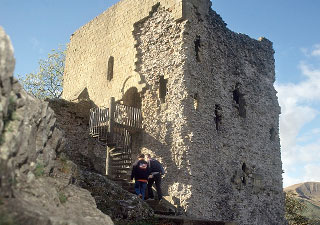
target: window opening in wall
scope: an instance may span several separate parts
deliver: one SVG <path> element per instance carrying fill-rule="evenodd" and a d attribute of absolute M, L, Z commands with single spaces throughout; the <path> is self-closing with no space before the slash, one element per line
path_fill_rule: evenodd
<path fill-rule="evenodd" d="M 243 173 L 244 171 L 245 173 L 247 168 L 245 162 L 244 164 L 243 162 L 242 167 Z"/>
<path fill-rule="evenodd" d="M 196 93 L 191 97 L 193 97 L 194 107 L 195 110 L 198 110 L 199 106 L 199 97 L 198 93 Z"/>
<path fill-rule="evenodd" d="M 242 166 L 243 175 L 241 177 L 242 182 L 245 186 L 246 184 L 246 179 L 245 174 L 247 174 L 247 167 L 245 163 L 243 163 Z"/>
<path fill-rule="evenodd" d="M 165 99 L 167 92 L 167 84 L 168 80 L 163 78 L 165 77 L 164 76 L 160 76 L 160 80 L 159 95 L 161 102 L 161 103 L 165 103 Z"/>
<path fill-rule="evenodd" d="M 246 180 L 245 176 L 242 176 L 241 179 L 243 184 L 245 185 L 246 184 Z"/>
<path fill-rule="evenodd" d="M 216 104 L 215 107 L 215 121 L 216 129 L 218 132 L 221 128 L 222 114 L 221 110 L 222 111 L 221 107 L 219 107 L 221 106 Z"/>
<path fill-rule="evenodd" d="M 240 94 L 238 89 L 237 89 L 233 91 L 233 100 L 237 103 L 235 104 L 239 104 L 240 98 Z"/>
<path fill-rule="evenodd" d="M 271 141 L 275 141 L 276 133 L 274 128 L 273 126 L 270 130 L 270 139 Z"/>
<path fill-rule="evenodd" d="M 201 39 L 199 35 L 198 36 L 197 34 L 196 39 L 194 42 L 195 46 L 196 59 L 199 63 L 200 61 L 199 53 L 201 46 Z"/>
<path fill-rule="evenodd" d="M 112 56 L 110 56 L 108 62 L 107 78 L 108 81 L 111 81 L 113 78 L 113 73 L 114 61 L 114 57 Z"/>
<path fill-rule="evenodd" d="M 238 111 L 239 111 L 239 115 L 244 118 L 246 118 L 246 107 L 245 109 L 246 104 L 245 102 L 244 95 L 240 92 L 239 88 L 239 84 L 237 84 L 235 90 L 233 92 L 233 99 L 237 105 Z"/>

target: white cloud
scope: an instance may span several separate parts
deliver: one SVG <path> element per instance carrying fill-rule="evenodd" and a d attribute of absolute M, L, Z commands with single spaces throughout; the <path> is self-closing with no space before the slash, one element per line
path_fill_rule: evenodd
<path fill-rule="evenodd" d="M 288 176 L 288 174 L 286 173 L 284 174 L 283 175 L 283 187 L 287 187 L 295 184 L 301 183 L 303 182 L 302 178 L 295 178 Z"/>
<path fill-rule="evenodd" d="M 39 55 L 40 54 L 43 54 L 44 52 L 43 47 L 42 49 L 41 44 L 40 42 L 37 38 L 33 37 L 29 40 L 32 46 L 32 48 L 38 50 Z"/>
<path fill-rule="evenodd" d="M 318 164 L 309 164 L 304 167 L 305 172 L 304 179 L 304 180 L 313 181 L 315 181 L 320 182 L 320 172 L 319 174 L 320 169 L 320 165 Z"/>
<path fill-rule="evenodd" d="M 320 56 L 320 44 L 318 44 L 314 46 L 314 48 L 311 53 L 312 56 Z"/>
<path fill-rule="evenodd" d="M 314 129 L 305 133 L 301 132 L 302 128 L 307 124 L 314 121 L 319 115 L 319 109 L 314 106 L 320 103 L 320 69 L 315 68 L 305 62 L 301 62 L 299 67 L 305 79 L 298 83 L 276 84 L 275 87 L 278 92 L 279 103 L 281 107 L 280 124 L 280 132 L 282 156 L 283 166 L 285 171 L 284 178 L 284 186 L 286 186 L 301 182 L 315 180 L 319 180 L 320 176 L 316 174 L 314 169 L 318 169 L 320 172 L 320 147 L 319 128 Z M 316 56 L 320 56 L 320 45 L 316 45 L 309 55 Z M 302 171 L 296 171 L 298 166 L 299 167 L 303 168 Z"/>

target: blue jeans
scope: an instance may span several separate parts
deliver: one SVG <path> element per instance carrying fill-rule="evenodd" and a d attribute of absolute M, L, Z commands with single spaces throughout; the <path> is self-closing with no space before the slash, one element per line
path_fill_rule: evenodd
<path fill-rule="evenodd" d="M 141 194 L 142 196 L 142 200 L 146 199 L 145 198 L 145 192 L 147 185 L 147 183 L 146 182 L 136 181 L 135 182 L 135 186 L 134 186 L 136 194 L 138 195 Z"/>

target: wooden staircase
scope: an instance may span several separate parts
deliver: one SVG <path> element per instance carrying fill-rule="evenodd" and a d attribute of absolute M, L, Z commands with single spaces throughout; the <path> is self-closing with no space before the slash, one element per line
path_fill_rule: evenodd
<path fill-rule="evenodd" d="M 142 118 L 140 109 L 120 104 L 115 102 L 114 98 L 111 98 L 109 108 L 104 107 L 102 108 L 94 108 L 90 109 L 89 134 L 101 143 L 106 146 L 106 175 L 113 180 L 118 181 L 124 185 L 130 181 L 130 175 L 132 163 L 132 140 L 131 133 L 138 132 L 142 129 Z"/>

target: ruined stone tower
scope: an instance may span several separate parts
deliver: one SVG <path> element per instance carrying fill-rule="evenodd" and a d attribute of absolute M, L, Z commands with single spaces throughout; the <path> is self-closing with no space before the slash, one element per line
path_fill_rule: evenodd
<path fill-rule="evenodd" d="M 163 186 L 164 192 L 172 197 L 174 203 L 183 208 L 187 214 L 196 217 L 228 221 L 235 221 L 239 224 L 284 224 L 284 200 L 282 188 L 282 169 L 278 131 L 280 109 L 273 84 L 275 80 L 274 61 L 272 43 L 264 38 L 254 40 L 247 36 L 230 31 L 219 15 L 212 11 L 210 0 L 122 0 L 82 27 L 73 34 L 68 47 L 64 80 L 63 98 L 74 101 L 88 96 L 98 107 L 107 106 L 111 97 L 123 104 L 141 108 L 143 119 L 143 129 L 139 135 L 133 136 L 133 156 L 139 152 L 150 153 L 162 162 L 166 170 Z"/>

